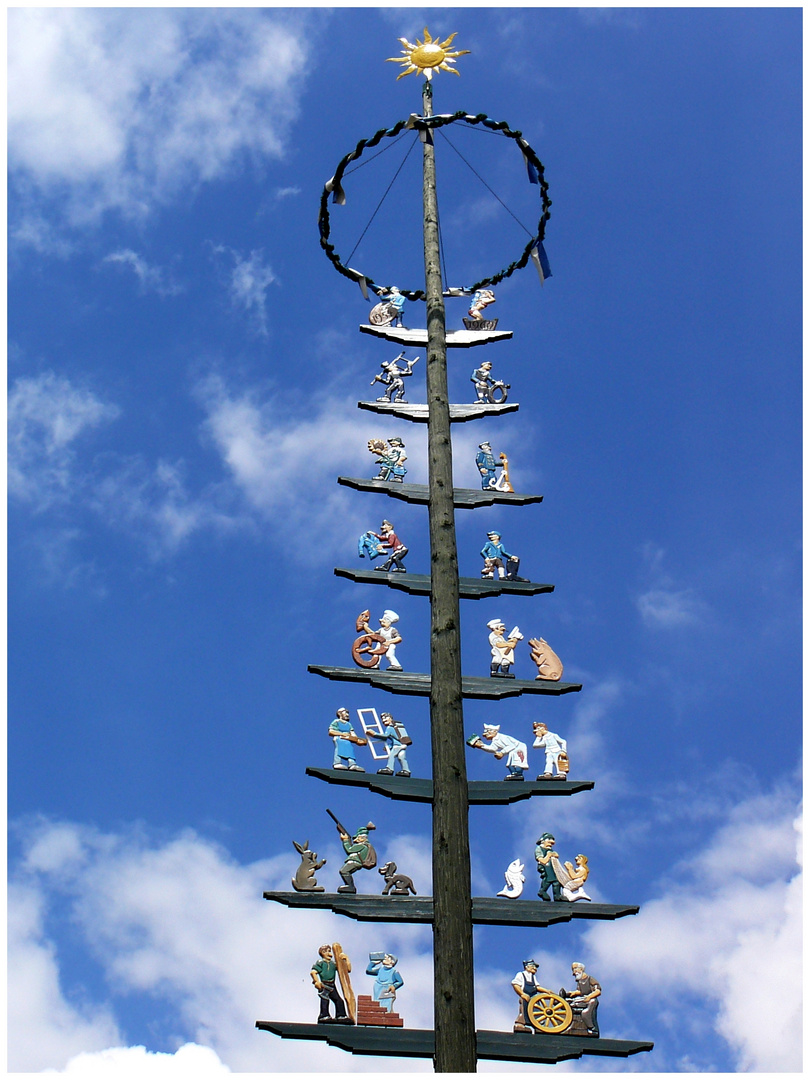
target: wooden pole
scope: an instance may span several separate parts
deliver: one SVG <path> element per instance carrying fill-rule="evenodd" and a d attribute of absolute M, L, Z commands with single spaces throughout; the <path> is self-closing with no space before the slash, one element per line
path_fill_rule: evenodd
<path fill-rule="evenodd" d="M 452 450 L 447 375 L 445 311 L 442 293 L 434 148 L 428 137 L 423 144 L 424 257 L 426 281 L 429 496 L 428 510 L 431 557 L 431 678 L 430 709 L 433 770 L 434 1016 L 436 1072 L 472 1073 L 476 1071 L 471 886 L 468 823 L 468 799 L 462 705 L 458 569 L 453 500 Z M 432 84 L 426 80 L 423 90 L 423 115 L 432 116 Z"/>

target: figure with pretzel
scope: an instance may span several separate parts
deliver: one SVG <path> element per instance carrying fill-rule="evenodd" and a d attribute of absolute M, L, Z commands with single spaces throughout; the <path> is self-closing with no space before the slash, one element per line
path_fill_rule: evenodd
<path fill-rule="evenodd" d="M 352 658 L 359 667 L 368 669 L 379 667 L 383 655 L 388 661 L 388 672 L 401 672 L 403 668 L 396 656 L 396 646 L 403 640 L 394 624 L 399 621 L 399 614 L 387 608 L 379 618 L 380 628 L 374 632 L 369 625 L 370 612 L 366 610 L 359 615 L 356 622 L 356 630 L 361 633 L 352 645 Z"/>

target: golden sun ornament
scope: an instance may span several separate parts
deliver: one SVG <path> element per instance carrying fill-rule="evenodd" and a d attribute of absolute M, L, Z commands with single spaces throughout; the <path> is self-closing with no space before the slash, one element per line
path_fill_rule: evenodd
<path fill-rule="evenodd" d="M 398 75 L 397 80 L 411 73 L 424 74 L 427 79 L 432 80 L 433 70 L 448 71 L 458 75 L 459 72 L 449 65 L 454 64 L 457 57 L 466 54 L 470 54 L 470 50 L 448 51 L 456 33 L 451 34 L 444 42 L 440 42 L 438 37 L 433 40 L 425 27 L 423 41 L 413 44 L 403 37 L 399 39 L 404 46 L 402 58 L 388 58 L 386 62 L 396 62 L 405 66 L 405 70 Z"/>

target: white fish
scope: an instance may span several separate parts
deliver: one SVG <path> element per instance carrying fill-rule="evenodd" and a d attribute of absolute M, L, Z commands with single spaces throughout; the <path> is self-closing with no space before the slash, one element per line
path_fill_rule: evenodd
<path fill-rule="evenodd" d="M 524 865 L 519 859 L 515 859 L 510 864 L 504 874 L 506 884 L 505 888 L 500 891 L 496 895 L 508 898 L 517 898 L 522 894 L 525 877 L 523 873 Z"/>

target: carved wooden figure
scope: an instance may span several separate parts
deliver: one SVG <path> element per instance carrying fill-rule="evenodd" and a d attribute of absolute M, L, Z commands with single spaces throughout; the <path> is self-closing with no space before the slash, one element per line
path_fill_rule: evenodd
<path fill-rule="evenodd" d="M 368 440 L 367 445 L 368 451 L 376 456 L 379 469 L 378 475 L 371 479 L 383 481 L 402 483 L 407 471 L 403 464 L 407 459 L 403 441 L 400 437 L 395 436 L 390 438 L 387 442 L 383 439 L 375 438 Z"/>
<path fill-rule="evenodd" d="M 476 401 L 480 403 L 501 404 L 507 401 L 507 392 L 512 386 L 503 381 L 493 379 L 491 375 L 492 365 L 490 361 L 484 361 L 472 373 L 470 378 L 474 385 L 476 396 Z"/>
<path fill-rule="evenodd" d="M 370 843 L 368 835 L 370 831 L 377 828 L 370 820 L 367 825 L 357 829 L 353 837 L 329 809 L 326 811 L 336 824 L 340 839 L 347 857 L 339 872 L 343 884 L 338 888 L 337 892 L 355 894 L 357 889 L 353 879 L 354 874 L 363 869 L 373 869 L 377 863 L 376 851 Z"/>
<path fill-rule="evenodd" d="M 596 1016 L 601 987 L 586 971 L 583 964 L 576 962 L 572 964 L 572 972 L 577 985 L 575 990 L 569 991 L 563 988 L 557 994 L 539 985 L 537 978 L 538 964 L 533 958 L 523 961 L 523 970 L 517 973 L 511 984 L 520 1000 L 519 1011 L 512 1030 L 522 1033 L 561 1035 L 583 1037 L 598 1037 L 599 1031 Z"/>
<path fill-rule="evenodd" d="M 363 1025 L 375 1025 L 387 1027 L 404 1027 L 403 1022 L 393 1008 L 399 989 L 404 985 L 404 981 L 396 966 L 398 962 L 397 957 L 390 953 L 378 952 L 370 952 L 366 973 L 375 978 L 371 996 L 361 995 L 358 1000 L 357 1023 Z"/>
<path fill-rule="evenodd" d="M 496 571 L 499 579 L 522 581 L 528 580 L 518 576 L 520 557 L 507 552 L 501 541 L 501 534 L 496 531 L 487 533 L 487 541 L 481 551 L 481 555 L 484 559 L 484 565 L 481 570 L 481 577 L 485 579 L 494 579 Z"/>
<path fill-rule="evenodd" d="M 543 638 L 531 638 L 529 642 L 530 654 L 538 669 L 537 680 L 559 681 L 563 672 L 563 666 L 562 661 Z"/>
<path fill-rule="evenodd" d="M 412 880 L 409 876 L 397 873 L 397 863 L 390 861 L 377 870 L 384 877 L 385 885 L 382 891 L 382 895 L 401 896 L 418 895 Z"/>
<path fill-rule="evenodd" d="M 402 295 L 398 287 L 392 286 L 388 288 L 380 289 L 378 294 L 381 298 L 380 302 L 373 306 L 369 314 L 369 321 L 372 325 L 383 326 L 392 324 L 407 329 L 403 323 L 403 314 L 406 297 Z"/>
<path fill-rule="evenodd" d="M 388 712 L 382 712 L 380 719 L 380 730 L 376 731 L 366 727 L 366 734 L 372 739 L 383 741 L 387 752 L 386 765 L 376 771 L 379 775 L 396 775 L 405 778 L 410 778 L 411 774 L 406 756 L 406 749 L 413 743 L 404 725 L 398 721 Z M 399 762 L 399 771 L 394 774 L 394 765 Z"/>
<path fill-rule="evenodd" d="M 367 740 L 356 735 L 350 721 L 348 710 L 341 706 L 336 712 L 336 718 L 329 724 L 328 733 L 334 744 L 333 768 L 337 770 L 346 770 L 364 772 L 363 767 L 356 763 L 354 746 L 367 746 Z"/>
<path fill-rule="evenodd" d="M 562 894 L 565 900 L 572 902 L 580 900 L 590 901 L 591 897 L 585 892 L 584 885 L 589 875 L 588 858 L 583 853 L 575 856 L 575 865 L 568 861 L 561 865 L 557 862 L 554 863 L 555 872 L 562 886 Z"/>
<path fill-rule="evenodd" d="M 506 626 L 499 618 L 488 621 L 487 626 L 490 631 L 489 642 L 491 649 L 491 677 L 515 678 L 509 671 L 514 662 L 514 650 L 519 641 L 523 640 L 523 636 L 518 627 L 514 627 L 507 638 L 505 634 Z"/>
<path fill-rule="evenodd" d="M 509 865 L 504 874 L 506 885 L 496 895 L 511 899 L 519 898 L 523 892 L 523 888 L 525 881 L 525 877 L 523 873 L 524 865 L 519 859 L 515 859 Z"/>
<path fill-rule="evenodd" d="M 522 781 L 524 777 L 523 773 L 528 767 L 527 749 L 526 744 L 510 736 L 500 733 L 500 727 L 496 725 L 484 725 L 481 737 L 474 735 L 466 740 L 470 747 L 480 749 L 492 754 L 499 760 L 506 756 L 507 775 L 506 780 Z"/>
<path fill-rule="evenodd" d="M 354 641 L 351 652 L 353 660 L 361 668 L 378 668 L 384 655 L 388 661 L 388 671 L 403 671 L 402 666 L 396 656 L 396 646 L 403 640 L 394 624 L 398 622 L 400 616 L 394 611 L 387 608 L 379 619 L 380 627 L 376 632 L 369 627 L 370 611 L 366 610 L 357 617 L 355 630 L 363 632 Z"/>
<path fill-rule="evenodd" d="M 301 856 L 301 863 L 292 880 L 293 890 L 301 892 L 325 892 L 324 887 L 317 884 L 315 872 L 324 866 L 328 860 L 325 858 L 319 862 L 317 852 L 309 850 L 309 843 L 307 839 L 302 846 L 293 840 L 294 846 Z"/>
<path fill-rule="evenodd" d="M 569 769 L 569 759 L 567 753 L 567 741 L 556 733 L 550 732 L 544 722 L 534 722 L 533 727 L 534 738 L 533 747 L 544 750 L 545 754 L 545 765 L 543 773 L 537 776 L 537 780 L 547 780 L 555 778 L 566 780 Z"/>
<path fill-rule="evenodd" d="M 420 360 L 418 356 L 410 360 L 406 359 L 403 351 L 391 361 L 383 361 L 380 366 L 383 370 L 383 374 L 377 374 L 370 384 L 374 386 L 378 381 L 387 387 L 381 396 L 377 398 L 377 402 L 399 402 L 407 405 L 404 395 L 404 379 L 413 375 L 413 366 Z M 401 368 L 398 364 L 400 360 L 405 360 L 405 367 Z"/>
<path fill-rule="evenodd" d="M 319 958 L 312 966 L 310 974 L 320 1000 L 318 1023 L 331 1023 L 354 1024 L 355 1001 L 350 979 L 351 963 L 338 942 L 332 945 L 326 944 L 318 948 Z M 338 992 L 336 986 L 338 978 L 346 999 L 345 1003 Z M 335 1006 L 335 1016 L 331 1017 L 329 1009 L 330 1002 Z"/>

